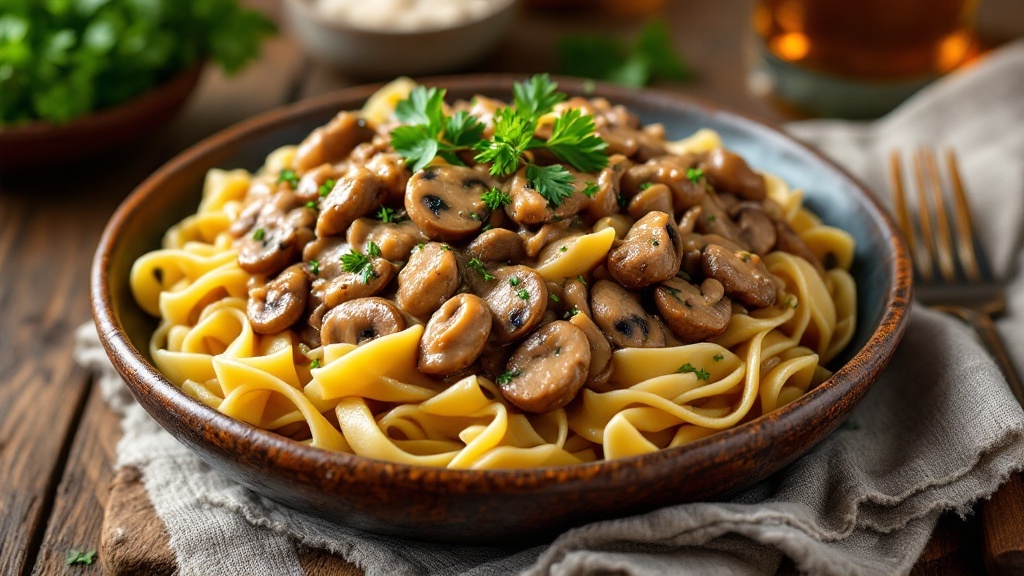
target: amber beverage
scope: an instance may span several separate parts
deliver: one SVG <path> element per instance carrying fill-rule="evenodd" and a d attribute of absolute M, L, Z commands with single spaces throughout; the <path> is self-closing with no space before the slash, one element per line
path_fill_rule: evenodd
<path fill-rule="evenodd" d="M 978 0 L 758 0 L 754 14 L 754 28 L 758 44 L 758 61 L 751 79 L 751 87 L 808 114 L 847 117 L 870 117 L 884 113 L 931 80 L 958 67 L 977 52 L 973 26 Z"/>

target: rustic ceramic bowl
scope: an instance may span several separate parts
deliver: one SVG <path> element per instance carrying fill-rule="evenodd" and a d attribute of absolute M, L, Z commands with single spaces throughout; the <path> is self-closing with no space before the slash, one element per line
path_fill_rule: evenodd
<path fill-rule="evenodd" d="M 330 18 L 316 10 L 311 0 L 285 0 L 282 5 L 290 32 L 309 54 L 345 73 L 368 79 L 383 79 L 401 75 L 416 75 L 455 71 L 484 58 L 502 40 L 514 22 L 517 8 L 515 0 L 495 0 L 495 10 L 479 19 L 459 23 L 446 28 L 403 31 L 364 29 Z"/>
<path fill-rule="evenodd" d="M 94 112 L 65 124 L 56 124 L 40 121 L 0 129 L 0 170 L 20 170 L 45 165 L 50 166 L 95 155 L 149 134 L 168 120 L 180 109 L 194 89 L 199 79 L 202 65 L 195 65 L 177 74 L 165 82 L 126 102 Z"/>
<path fill-rule="evenodd" d="M 860 184 L 820 155 L 774 129 L 732 112 L 667 93 L 598 86 L 596 93 L 635 110 L 645 122 L 664 122 L 670 137 L 682 137 L 701 127 L 712 127 L 756 168 L 773 172 L 806 192 L 806 201 L 823 219 L 852 233 L 858 245 L 852 272 L 858 282 L 858 328 L 852 344 L 834 364 L 835 374 L 816 389 L 778 411 L 688 445 L 638 457 L 566 467 L 525 470 L 473 471 L 410 466 L 311 448 L 222 415 L 182 393 L 156 370 L 147 356 L 147 343 L 156 322 L 135 305 L 129 289 L 129 271 L 135 259 L 157 246 L 164 230 L 197 208 L 205 171 L 215 167 L 257 169 L 271 149 L 298 141 L 341 109 L 357 109 L 376 88 L 371 86 L 347 90 L 272 111 L 210 137 L 176 157 L 139 186 L 114 214 L 101 240 L 92 271 L 92 305 L 101 338 L 112 361 L 139 402 L 165 428 L 214 467 L 266 497 L 334 522 L 370 531 L 413 538 L 466 543 L 540 537 L 593 520 L 633 514 L 676 503 L 722 498 L 760 480 L 800 457 L 838 425 L 886 367 L 907 325 L 912 270 L 905 248 L 884 210 Z M 466 98 L 478 93 L 509 99 L 513 78 L 492 75 L 432 79 L 425 83 L 448 87 L 448 98 Z M 577 95 L 584 91 L 581 82 L 560 80 L 561 89 Z"/>

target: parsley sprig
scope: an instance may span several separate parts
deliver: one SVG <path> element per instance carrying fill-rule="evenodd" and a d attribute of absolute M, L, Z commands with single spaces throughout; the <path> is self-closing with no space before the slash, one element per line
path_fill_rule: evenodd
<path fill-rule="evenodd" d="M 72 549 L 68 551 L 65 559 L 66 565 L 91 565 L 96 559 L 98 553 L 94 550 L 82 550 Z"/>
<path fill-rule="evenodd" d="M 499 109 L 494 115 L 492 139 L 483 139 L 484 125 L 463 110 L 450 117 L 444 114 L 443 106 L 444 90 L 419 86 L 412 90 L 409 97 L 396 105 L 395 116 L 405 124 L 391 131 L 392 145 L 413 171 L 421 170 L 439 155 L 451 164 L 463 165 L 457 152 L 474 150 L 476 162 L 491 164 L 490 174 L 500 177 L 512 175 L 525 163 L 527 179 L 552 207 L 559 206 L 574 193 L 573 176 L 564 165 L 538 166 L 525 155 L 528 150 L 545 149 L 563 162 L 582 172 L 597 172 L 607 165 L 607 143 L 597 134 L 593 116 L 583 114 L 577 109 L 569 109 L 554 120 L 550 137 L 543 139 L 535 136 L 540 119 L 566 98 L 547 74 L 540 74 L 513 86 L 513 106 Z"/>
<path fill-rule="evenodd" d="M 340 257 L 343 271 L 355 274 L 361 276 L 364 284 L 369 284 L 372 279 L 378 277 L 373 268 L 372 259 L 381 257 L 381 251 L 378 245 L 371 241 L 368 246 L 367 253 L 364 254 L 354 249 Z"/>

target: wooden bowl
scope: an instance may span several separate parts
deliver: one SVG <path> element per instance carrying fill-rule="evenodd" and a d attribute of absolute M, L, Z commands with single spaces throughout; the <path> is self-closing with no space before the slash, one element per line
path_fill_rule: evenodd
<path fill-rule="evenodd" d="M 165 428 L 215 468 L 266 497 L 333 522 L 373 532 L 420 539 L 466 543 L 541 538 L 568 527 L 600 519 L 635 514 L 671 504 L 721 498 L 753 484 L 800 457 L 838 425 L 886 367 L 907 325 L 912 265 L 889 217 L 866 189 L 836 165 L 781 132 L 736 113 L 664 92 L 642 91 L 599 85 L 595 93 L 631 107 L 646 122 L 664 122 L 670 137 L 682 137 L 703 126 L 718 130 L 726 143 L 760 169 L 772 171 L 805 191 L 807 204 L 826 221 L 852 233 L 858 245 L 852 272 L 858 283 L 858 326 L 852 345 L 833 363 L 834 375 L 817 388 L 782 409 L 688 445 L 637 457 L 572 466 L 522 470 L 457 470 L 404 465 L 312 448 L 227 417 L 187 396 L 162 376 L 147 358 L 148 340 L 156 323 L 135 304 L 129 288 L 129 270 L 137 257 L 157 247 L 164 230 L 197 208 L 205 171 L 215 167 L 257 169 L 272 148 L 297 142 L 340 110 L 358 108 L 377 86 L 355 88 L 274 110 L 214 135 L 177 156 L 138 187 L 113 215 L 98 247 L 91 278 L 93 312 L 106 351 L 138 401 Z M 513 77 L 488 75 L 428 79 L 424 83 L 447 87 L 449 98 L 466 98 L 478 93 L 509 99 Z M 560 78 L 560 88 L 571 94 L 583 94 L 583 83 Z"/>
<path fill-rule="evenodd" d="M 180 109 L 196 86 L 203 65 L 195 65 L 177 74 L 162 84 L 127 102 L 97 111 L 62 125 L 41 121 L 0 129 L 0 170 L 18 170 L 46 165 L 50 166 L 95 155 L 149 134 L 168 120 Z"/>

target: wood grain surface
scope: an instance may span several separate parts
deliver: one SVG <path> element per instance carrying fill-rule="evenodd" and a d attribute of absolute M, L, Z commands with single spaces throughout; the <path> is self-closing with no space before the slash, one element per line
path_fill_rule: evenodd
<path fill-rule="evenodd" d="M 268 44 L 260 61 L 232 80 L 208 68 L 186 109 L 174 122 L 137 144 L 81 165 L 40 170 L 19 178 L 0 173 L 0 574 L 91 574 L 114 573 L 150 573 L 173 557 L 160 535 L 162 525 L 146 499 L 138 478 L 123 470 L 115 479 L 113 450 L 119 434 L 117 419 L 92 388 L 90 377 L 71 360 L 72 329 L 89 318 L 87 280 L 91 255 L 103 226 L 116 204 L 153 169 L 189 144 L 236 121 L 285 102 L 350 85 L 357 81 L 305 59 L 290 38 L 283 36 Z M 789 118 L 748 93 L 742 71 L 751 0 L 668 0 L 664 13 L 676 35 L 673 42 L 689 58 L 699 76 L 695 84 L 669 87 L 683 93 L 713 100 L 777 123 Z M 627 38 L 643 25 L 635 21 L 601 22 L 571 14 L 549 17 L 526 13 L 518 32 L 506 39 L 501 48 L 475 70 L 536 72 L 554 70 L 556 41 L 565 34 L 587 30 L 610 32 Z M 944 517 L 913 574 L 981 574 L 979 550 L 980 525 L 951 515 Z M 150 538 L 149 554 L 119 559 L 113 553 L 91 566 L 66 567 L 64 558 L 69 548 L 100 549 L 104 509 L 108 510 L 107 528 L 132 520 Z M 987 0 L 980 5 L 979 28 L 994 42 L 1024 35 L 1024 3 L 1019 0 Z M 308 574 L 355 574 L 353 567 L 330 555 L 309 550 L 300 557 Z M 278 0 L 249 0 L 252 4 L 277 18 Z"/>

